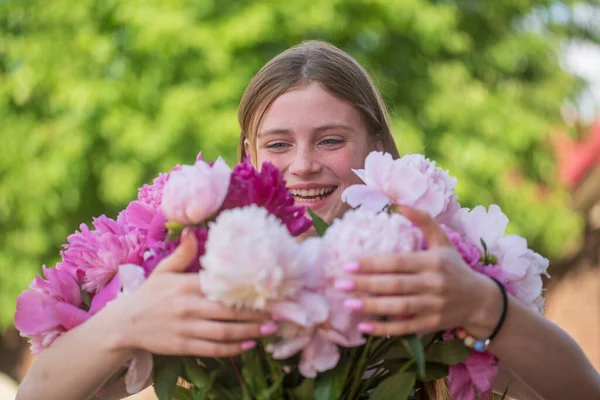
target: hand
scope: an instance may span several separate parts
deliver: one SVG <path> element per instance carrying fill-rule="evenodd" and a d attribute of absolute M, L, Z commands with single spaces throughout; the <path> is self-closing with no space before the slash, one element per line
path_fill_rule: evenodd
<path fill-rule="evenodd" d="M 338 290 L 352 293 L 353 297 L 346 300 L 345 306 L 352 309 L 359 309 L 368 314 L 388 317 L 387 321 L 375 320 L 367 321 L 358 325 L 361 331 L 377 336 L 393 335 L 398 336 L 415 333 L 423 333 L 463 327 L 472 335 L 482 338 L 490 335 L 502 311 L 501 295 L 495 283 L 485 276 L 474 271 L 466 264 L 436 221 L 426 213 L 401 206 L 403 215 L 420 227 L 424 234 L 429 247 L 426 251 L 396 255 L 365 258 L 345 266 L 348 277 L 335 283 Z"/>
<path fill-rule="evenodd" d="M 197 244 L 195 236 L 190 232 L 184 231 L 180 244 L 175 252 L 161 262 L 143 285 L 136 291 L 108 304 L 102 311 L 119 332 L 115 336 L 115 347 L 132 351 L 143 349 L 155 354 L 176 355 L 194 355 L 204 357 L 223 357 L 236 355 L 255 346 L 254 339 L 272 334 L 277 330 L 277 325 L 268 321 L 269 314 L 252 311 L 236 311 L 206 299 L 203 295 L 198 274 L 182 273 L 197 254 Z"/>

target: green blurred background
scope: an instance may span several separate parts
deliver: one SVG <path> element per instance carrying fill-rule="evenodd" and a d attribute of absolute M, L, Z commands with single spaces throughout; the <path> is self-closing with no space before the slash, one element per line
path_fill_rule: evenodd
<path fill-rule="evenodd" d="M 432 158 L 458 178 L 458 190 L 463 206 L 499 203 L 511 219 L 510 231 L 526 236 L 533 248 L 556 260 L 578 244 L 582 222 L 568 207 L 569 194 L 558 184 L 552 144 L 556 132 L 566 129 L 561 111 L 576 103 L 586 84 L 560 67 L 564 47 L 574 39 L 600 43 L 599 29 L 574 18 L 573 6 L 581 7 L 598 2 L 442 0 L 288 0 L 284 1 L 200 0 L 77 0 L 4 0 L 0 2 L 0 331 L 11 326 L 17 297 L 44 264 L 54 265 L 67 235 L 100 213 L 113 217 L 136 195 L 136 188 L 177 163 L 191 163 L 200 149 L 208 159 L 220 155 L 233 164 L 239 132 L 235 110 L 246 84 L 264 63 L 285 49 L 307 39 L 328 40 L 351 54 L 371 72 L 392 112 L 395 133 L 401 153 L 421 152 Z"/>

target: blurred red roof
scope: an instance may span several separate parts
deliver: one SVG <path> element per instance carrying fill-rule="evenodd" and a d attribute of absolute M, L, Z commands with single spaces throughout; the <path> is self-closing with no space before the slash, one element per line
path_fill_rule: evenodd
<path fill-rule="evenodd" d="M 565 135 L 561 135 L 556 139 L 555 146 L 555 150 L 557 155 L 559 178 L 563 184 L 570 188 L 574 188 L 595 165 L 600 164 L 600 120 L 594 123 L 590 128 L 585 138 L 579 141 L 570 138 Z"/>

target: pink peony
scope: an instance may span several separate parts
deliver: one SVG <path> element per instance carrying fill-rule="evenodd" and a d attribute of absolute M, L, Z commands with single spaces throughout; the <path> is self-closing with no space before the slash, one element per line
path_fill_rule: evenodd
<path fill-rule="evenodd" d="M 226 163 L 220 158 L 211 166 L 200 160 L 192 166 L 184 166 L 179 170 L 171 172 L 164 188 L 161 206 L 161 210 L 168 221 L 187 225 L 198 224 L 203 222 L 217 212 L 221 206 L 227 194 L 230 182 L 230 170 Z"/>
<path fill-rule="evenodd" d="M 287 189 L 285 181 L 279 170 L 269 163 L 264 163 L 258 173 L 248 158 L 235 167 L 232 174 L 229 192 L 224 203 L 223 210 L 238 208 L 253 204 L 263 207 L 282 221 L 292 235 L 296 236 L 308 230 L 312 225 L 311 220 L 306 217 L 304 207 L 294 206 L 294 199 Z"/>
<path fill-rule="evenodd" d="M 81 305 L 82 299 L 78 283 L 74 277 L 67 271 L 55 268 L 47 268 L 43 265 L 43 274 L 46 279 L 36 276 L 27 289 L 17 297 L 17 307 L 15 317 L 15 325 L 22 336 L 30 337 L 31 350 L 34 355 L 50 345 L 54 340 L 67 330 L 63 323 L 70 318 L 69 307 L 64 314 L 57 310 L 57 306 L 62 304 L 73 307 L 76 311 Z"/>
<path fill-rule="evenodd" d="M 450 229 L 443 225 L 442 227 L 448 237 L 452 242 L 464 261 L 476 271 L 491 278 L 494 278 L 503 284 L 508 293 L 516 294 L 516 289 L 513 284 L 510 283 L 502 269 L 497 265 L 484 265 L 482 261 L 482 255 L 477 247 L 468 240 L 464 238 L 457 232 Z"/>
<path fill-rule="evenodd" d="M 154 179 L 152 184 L 144 184 L 138 191 L 138 201 L 139 201 L 147 205 L 154 210 L 158 210 L 162 202 L 164 188 L 170 174 L 175 171 L 181 170 L 181 165 L 177 165 L 168 173 L 160 173 L 159 176 Z M 199 154 L 196 160 L 201 161 L 202 159 L 201 154 Z"/>
<path fill-rule="evenodd" d="M 362 345 L 366 342 L 356 327 L 362 319 L 361 313 L 349 310 L 343 307 L 344 296 L 331 289 L 326 289 L 323 293 L 309 292 L 303 292 L 293 301 L 277 304 L 272 310 L 287 322 L 283 322 L 277 336 L 281 339 L 267 347 L 275 359 L 286 359 L 302 351 L 298 369 L 302 375 L 308 378 L 314 378 L 318 373 L 334 368 L 339 361 L 340 357 L 338 346 L 347 347 L 354 347 Z"/>
<path fill-rule="evenodd" d="M 498 369 L 498 360 L 490 353 L 486 352 L 484 353 L 474 352 L 463 362 L 449 367 L 448 385 L 451 399 L 471 400 L 475 399 L 475 392 L 477 392 L 478 398 L 486 398 L 491 392 L 493 388 L 492 379 L 497 375 Z"/>
<path fill-rule="evenodd" d="M 435 162 L 427 159 L 419 154 L 407 155 L 395 160 L 388 153 L 372 152 L 366 157 L 364 170 L 353 170 L 363 181 L 365 185 L 352 185 L 343 192 L 342 199 L 352 207 L 360 207 L 367 211 L 380 211 L 388 204 L 395 204 L 408 206 L 426 211 L 440 222 L 447 223 L 451 221 L 454 215 L 460 209 L 454 190 L 456 179 L 449 176 L 446 172 L 435 166 Z"/>
<path fill-rule="evenodd" d="M 119 265 L 127 263 L 139 264 L 142 259 L 143 244 L 139 235 L 113 220 L 104 216 L 93 219 L 95 230 L 91 230 L 84 224 L 80 225 L 81 232 L 76 232 L 67 238 L 68 242 L 65 246 L 65 250 L 61 252 L 63 260 L 58 267 L 70 271 L 76 277 L 82 280 L 82 288 L 91 293 L 97 293 L 115 276 Z"/>
<path fill-rule="evenodd" d="M 255 205 L 251 205 L 243 208 L 237 208 L 221 212 L 216 221 L 210 224 L 205 254 L 201 258 L 202 269 L 200 273 L 201 284 L 208 298 L 235 307 L 249 307 L 263 310 L 269 302 L 279 301 L 297 294 L 304 284 L 304 277 L 308 273 L 301 258 L 297 257 L 298 245 L 280 220 L 263 208 Z"/>
<path fill-rule="evenodd" d="M 143 262 L 141 264 L 148 275 L 155 269 L 159 262 L 174 252 L 174 251 L 180 243 L 179 239 L 175 240 L 165 241 L 148 241 L 147 247 L 145 249 Z M 205 244 L 208 236 L 208 232 L 205 228 L 199 227 L 187 227 L 195 233 L 198 245 L 197 255 L 185 271 L 188 272 L 197 272 L 201 270 L 200 258 L 205 252 Z"/>
<path fill-rule="evenodd" d="M 347 211 L 342 218 L 335 220 L 323 236 L 323 251 L 321 260 L 328 276 L 338 276 L 344 274 L 341 268 L 343 263 L 347 261 L 353 261 L 365 256 L 398 254 L 422 250 L 424 240 L 421 230 L 413 225 L 410 221 L 400 214 L 376 213 L 360 209 Z"/>
<path fill-rule="evenodd" d="M 538 305 L 541 301 L 534 302 L 542 295 L 542 274 L 547 276 L 548 260 L 528 248 L 526 239 L 517 235 L 504 235 L 508 224 L 508 219 L 497 205 L 491 205 L 487 211 L 483 206 L 478 206 L 471 210 L 463 209 L 457 214 L 456 222 L 458 231 L 463 234 L 465 238 L 476 246 L 481 256 L 485 253 L 481 240 L 485 242 L 488 253 L 496 257 L 497 265 L 504 275 L 507 288 L 511 287 L 516 298 L 535 309 L 539 309 Z"/>

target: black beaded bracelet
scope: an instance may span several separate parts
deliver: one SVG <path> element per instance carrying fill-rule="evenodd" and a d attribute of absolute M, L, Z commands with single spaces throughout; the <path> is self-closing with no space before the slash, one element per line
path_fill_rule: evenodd
<path fill-rule="evenodd" d="M 464 344 L 478 352 L 483 352 L 487 350 L 490 343 L 497 335 L 501 329 L 506 318 L 508 306 L 508 297 L 504 285 L 496 279 L 492 277 L 491 279 L 497 284 L 501 292 L 503 305 L 502 312 L 498 322 L 494 329 L 488 338 L 483 340 L 476 339 L 475 337 L 471 336 L 462 328 L 455 330 L 455 334 L 458 338 L 463 340 Z"/>
<path fill-rule="evenodd" d="M 497 285 L 501 291 L 503 304 L 502 305 L 502 312 L 499 320 L 495 328 L 492 332 L 488 339 L 490 341 L 494 339 L 497 335 L 501 329 L 503 325 L 506 318 L 508 306 L 508 298 L 506 290 L 503 284 L 495 278 L 491 278 Z"/>

